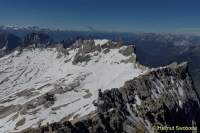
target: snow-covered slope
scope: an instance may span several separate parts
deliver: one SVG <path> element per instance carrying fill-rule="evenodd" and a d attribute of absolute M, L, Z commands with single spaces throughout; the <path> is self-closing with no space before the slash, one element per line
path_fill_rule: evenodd
<path fill-rule="evenodd" d="M 104 90 L 122 86 L 124 82 L 145 72 L 146 68 L 140 65 L 136 61 L 136 55 L 133 53 L 135 49 L 131 46 L 123 46 L 120 44 L 106 40 L 86 40 L 84 41 L 77 41 L 72 47 L 67 49 L 57 48 L 49 48 L 43 49 L 39 48 L 33 49 L 24 49 L 21 51 L 16 51 L 4 57 L 0 58 L 0 132 L 20 131 L 29 127 L 37 127 L 44 124 L 62 120 L 63 119 L 67 119 L 71 120 L 75 118 L 80 117 L 95 111 L 95 107 L 93 105 L 93 101 L 98 97 L 98 89 Z M 48 96 L 54 99 L 49 101 Z"/>

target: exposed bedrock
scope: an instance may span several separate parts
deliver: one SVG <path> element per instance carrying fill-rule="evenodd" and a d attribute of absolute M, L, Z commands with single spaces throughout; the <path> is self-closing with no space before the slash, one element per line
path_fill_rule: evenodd
<path fill-rule="evenodd" d="M 188 71 L 187 63 L 178 64 L 180 65 L 175 64 L 160 68 L 153 69 L 145 74 L 135 78 L 126 82 L 123 87 L 119 88 L 114 88 L 103 92 L 99 91 L 99 96 L 98 100 L 93 103 L 97 106 L 97 112 L 75 121 L 69 122 L 67 121 L 63 122 L 53 123 L 50 125 L 41 127 L 37 129 L 30 129 L 24 132 L 50 132 L 52 131 L 60 133 L 138 133 L 161 132 L 152 127 L 156 125 L 165 126 L 185 126 L 190 127 L 192 126 L 200 128 L 200 105 L 199 98 L 194 88 L 193 83 Z M 177 131 L 173 130 L 167 132 L 192 132 L 190 131 Z"/>

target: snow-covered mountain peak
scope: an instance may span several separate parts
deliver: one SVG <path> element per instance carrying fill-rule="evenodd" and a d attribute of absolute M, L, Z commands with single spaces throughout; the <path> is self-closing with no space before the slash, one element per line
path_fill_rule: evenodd
<path fill-rule="evenodd" d="M 64 49 L 60 47 L 48 48 L 25 48 L 21 50 L 16 50 L 12 53 L 1 58 L 0 59 L 0 109 L 1 113 L 0 118 L 0 132 L 19 131 L 29 127 L 36 127 L 41 124 L 45 124 L 65 119 L 71 120 L 75 118 L 80 117 L 95 111 L 95 108 L 92 103 L 98 97 L 98 89 L 107 90 L 105 89 L 117 88 L 123 86 L 124 82 L 145 72 L 148 69 L 136 62 L 136 56 L 134 52 L 134 46 L 123 46 L 122 44 L 106 40 L 78 40 L 71 48 Z"/>
<path fill-rule="evenodd" d="M 96 39 L 95 40 L 94 39 L 95 45 L 103 45 L 109 42 L 109 40 L 107 39 Z"/>
<path fill-rule="evenodd" d="M 96 61 L 94 62 L 102 61 L 102 58 L 105 64 L 107 62 L 112 63 L 120 63 L 125 62 L 123 63 L 132 62 L 136 62 L 135 48 L 133 45 L 125 46 L 120 43 L 115 42 L 103 39 L 104 40 L 80 40 L 76 41 L 72 47 L 72 49 L 78 50 L 77 51 L 74 58 L 73 59 L 73 64 L 76 64 L 84 62 L 87 63 L 91 60 Z M 107 57 L 107 60 L 104 59 Z"/>
<path fill-rule="evenodd" d="M 84 40 L 80 39 L 76 41 L 73 46 L 76 47 L 81 47 L 83 45 L 92 45 L 92 47 L 96 46 L 101 47 L 101 46 L 114 45 L 119 44 L 116 42 L 114 42 L 110 40 L 106 39 L 97 39 L 91 40 L 93 39 L 89 40 Z"/>

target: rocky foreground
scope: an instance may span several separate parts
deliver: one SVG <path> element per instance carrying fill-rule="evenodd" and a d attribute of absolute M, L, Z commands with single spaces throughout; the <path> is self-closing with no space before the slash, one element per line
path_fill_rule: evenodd
<path fill-rule="evenodd" d="M 174 126 L 185 127 L 196 127 L 197 129 L 193 128 L 194 132 L 198 132 L 196 130 L 200 128 L 200 104 L 199 97 L 196 92 L 194 88 L 192 80 L 188 71 L 187 63 L 183 63 L 178 65 L 174 64 L 164 67 L 151 70 L 145 74 L 137 77 L 125 82 L 124 86 L 119 88 L 114 88 L 103 92 L 99 91 L 99 95 L 98 100 L 93 104 L 97 107 L 97 111 L 94 113 L 78 119 L 72 121 L 68 121 L 58 122 L 47 125 L 34 129 L 28 129 L 22 132 L 24 133 L 49 133 L 47 132 L 54 133 L 141 133 L 162 132 L 156 129 L 156 125 L 172 127 Z M 166 130 L 166 132 L 193 132 L 188 130 L 185 128 L 179 128 L 179 131 L 173 130 L 169 131 L 170 129 Z"/>

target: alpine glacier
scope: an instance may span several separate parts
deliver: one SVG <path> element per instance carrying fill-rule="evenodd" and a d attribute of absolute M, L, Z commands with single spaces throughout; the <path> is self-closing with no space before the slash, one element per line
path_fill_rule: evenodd
<path fill-rule="evenodd" d="M 8 132 L 21 131 L 27 128 L 34 127 L 58 121 L 67 120 L 71 120 L 82 117 L 95 111 L 95 108 L 93 102 L 98 96 L 98 90 L 100 89 L 103 91 L 107 89 L 123 87 L 124 82 L 142 74 L 149 69 L 137 63 L 134 51 L 134 46 L 125 46 L 119 43 L 104 39 L 102 40 L 78 40 L 69 48 L 65 49 L 61 47 L 43 48 L 26 48 L 17 50 L 1 58 L 0 59 L 0 132 Z M 139 98 L 137 103 L 140 104 Z"/>

